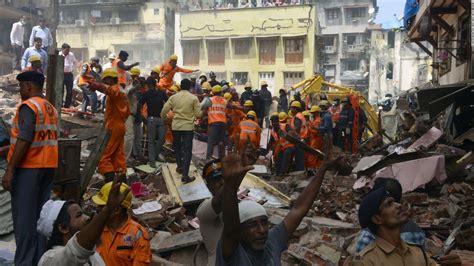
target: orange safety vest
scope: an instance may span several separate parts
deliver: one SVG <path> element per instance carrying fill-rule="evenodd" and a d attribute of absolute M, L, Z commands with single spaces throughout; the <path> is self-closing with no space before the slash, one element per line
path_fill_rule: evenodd
<path fill-rule="evenodd" d="M 226 111 L 227 105 L 227 100 L 220 96 L 212 96 L 211 99 L 212 104 L 208 109 L 208 123 L 210 124 L 214 123 L 219 122 L 227 123 Z"/>
<path fill-rule="evenodd" d="M 300 132 L 299 134 L 301 138 L 307 138 L 308 136 L 308 129 L 306 124 L 307 122 L 305 118 L 304 117 L 301 112 L 298 112 L 290 121 L 290 126 L 294 129 L 295 129 L 295 125 L 294 124 L 295 118 L 298 118 L 301 122 L 301 127 Z"/>
<path fill-rule="evenodd" d="M 341 106 L 331 106 L 329 109 L 330 114 L 331 112 L 331 116 L 333 123 L 339 122 L 338 121 L 340 118 Z"/>
<path fill-rule="evenodd" d="M 261 129 L 257 123 L 250 119 L 246 119 L 246 120 L 240 122 L 239 126 L 240 132 L 240 136 L 239 138 L 242 143 L 242 141 L 244 142 L 249 138 L 253 145 L 254 144 L 258 149 L 259 145 L 260 137 L 259 133 L 261 133 Z"/>
<path fill-rule="evenodd" d="M 30 109 L 34 111 L 36 117 L 34 135 L 33 140 L 29 148 L 18 167 L 21 168 L 58 168 L 58 153 L 57 128 L 57 113 L 53 105 L 43 98 L 36 96 L 23 101 L 18 108 L 15 117 L 14 117 L 11 131 L 10 146 L 7 158 L 9 162 L 13 153 L 19 132 L 19 127 L 18 125 L 20 109 L 22 105 L 27 105 Z"/>
<path fill-rule="evenodd" d="M 293 147 L 294 147 L 294 144 L 291 143 L 286 140 L 285 138 L 279 137 L 278 140 L 278 144 L 282 149 L 283 150 Z M 288 124 L 286 123 L 280 123 L 280 128 L 283 132 L 288 133 L 286 129 L 286 128 Z"/>
<path fill-rule="evenodd" d="M 112 63 L 112 68 L 113 68 L 117 71 L 118 75 L 118 83 L 121 84 L 126 84 L 126 71 L 118 67 L 118 63 L 122 60 L 118 59 L 115 59 Z"/>
<path fill-rule="evenodd" d="M 79 78 L 78 85 L 80 86 L 84 85 L 88 85 L 91 80 L 91 79 L 88 75 L 90 74 L 91 70 L 90 64 L 89 63 L 85 63 L 87 66 L 86 74 L 84 75 L 80 75 Z M 81 70 L 82 72 L 82 69 Z"/>

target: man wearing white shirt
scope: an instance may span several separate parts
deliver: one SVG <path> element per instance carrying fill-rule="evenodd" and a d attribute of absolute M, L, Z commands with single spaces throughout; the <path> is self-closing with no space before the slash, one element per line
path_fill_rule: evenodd
<path fill-rule="evenodd" d="M 53 44 L 53 39 L 50 31 L 48 27 L 46 27 L 46 23 L 45 19 L 41 18 L 39 21 L 40 24 L 32 28 L 32 31 L 30 37 L 30 46 L 33 46 L 35 37 L 40 37 L 43 41 L 42 45 L 42 49 L 48 52 L 48 48 Z"/>
<path fill-rule="evenodd" d="M 23 42 L 24 38 L 24 26 L 26 22 L 26 18 L 25 16 L 21 16 L 18 22 L 14 23 L 11 30 L 10 37 L 12 48 L 14 55 L 12 63 L 12 66 L 13 70 L 21 70 L 20 67 L 20 62 L 24 46 Z"/>
<path fill-rule="evenodd" d="M 72 100 L 72 93 L 74 80 L 73 71 L 77 63 L 77 61 L 74 55 L 70 50 L 70 45 L 66 43 L 64 43 L 61 47 L 61 52 L 58 54 L 63 56 L 64 58 L 64 77 L 63 84 L 66 88 L 66 97 L 64 105 L 65 108 L 69 108 L 71 104 Z"/>

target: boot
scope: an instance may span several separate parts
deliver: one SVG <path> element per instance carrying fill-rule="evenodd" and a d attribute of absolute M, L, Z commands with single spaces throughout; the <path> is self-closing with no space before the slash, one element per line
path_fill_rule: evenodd
<path fill-rule="evenodd" d="M 191 176 L 193 177 L 185 176 L 184 176 L 181 178 L 181 182 L 184 184 L 192 182 L 195 180 L 195 177 Z"/>

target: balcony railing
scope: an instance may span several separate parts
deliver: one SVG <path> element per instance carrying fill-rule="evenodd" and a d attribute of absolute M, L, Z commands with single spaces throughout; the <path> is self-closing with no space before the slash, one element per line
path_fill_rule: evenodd
<path fill-rule="evenodd" d="M 63 1 L 60 1 L 60 5 L 106 5 L 125 4 L 139 4 L 144 3 L 144 0 L 67 0 Z"/>
<path fill-rule="evenodd" d="M 324 48 L 325 53 L 330 54 L 336 53 L 336 47 L 334 46 L 325 46 L 325 50 Z"/>

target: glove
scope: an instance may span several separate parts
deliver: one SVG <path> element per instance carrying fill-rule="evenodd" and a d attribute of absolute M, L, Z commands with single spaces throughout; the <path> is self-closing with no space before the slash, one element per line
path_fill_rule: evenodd
<path fill-rule="evenodd" d="M 351 129 L 350 128 L 346 128 L 345 131 L 345 132 L 346 135 L 350 135 L 351 131 Z"/>
<path fill-rule="evenodd" d="M 88 87 L 89 89 L 89 90 L 93 91 L 100 90 L 98 91 L 103 90 L 106 88 L 106 87 L 107 86 L 101 83 L 95 82 L 91 82 Z"/>

